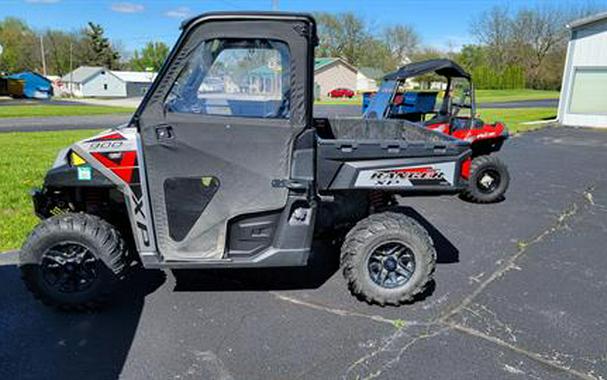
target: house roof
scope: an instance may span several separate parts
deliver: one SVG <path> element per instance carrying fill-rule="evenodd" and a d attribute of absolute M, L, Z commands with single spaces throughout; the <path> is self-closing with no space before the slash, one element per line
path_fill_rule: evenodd
<path fill-rule="evenodd" d="M 265 66 L 261 66 L 251 71 L 249 74 L 256 74 L 264 76 L 270 76 L 275 74 L 275 71 L 264 65 Z"/>
<path fill-rule="evenodd" d="M 373 79 L 381 79 L 384 75 L 385 73 L 381 70 L 377 68 L 369 67 L 360 67 L 358 71 L 362 74 L 368 78 Z"/>
<path fill-rule="evenodd" d="M 338 58 L 328 57 L 323 57 L 321 58 L 315 58 L 314 70 L 316 71 L 338 60 Z"/>
<path fill-rule="evenodd" d="M 315 58 L 315 62 L 314 69 L 315 72 L 325 68 L 337 62 L 340 62 L 351 70 L 357 73 L 357 69 L 345 60 L 341 58 L 337 57 L 321 57 L 319 58 Z"/>
<path fill-rule="evenodd" d="M 593 15 L 575 20 L 567 24 L 566 27 L 570 29 L 578 28 L 586 25 L 605 20 L 607 20 L 607 12 L 602 12 Z"/>
<path fill-rule="evenodd" d="M 112 71 L 112 73 L 125 82 L 149 83 L 153 82 L 158 73 L 153 72 L 148 72 L 126 71 Z"/>
<path fill-rule="evenodd" d="M 71 72 L 66 74 L 60 79 L 64 82 L 68 82 L 72 81 L 75 83 L 81 83 L 85 82 L 96 74 L 104 69 L 103 67 L 81 66 Z"/>
<path fill-rule="evenodd" d="M 36 72 L 30 71 L 23 71 L 25 72 L 17 73 L 13 74 L 6 77 L 6 78 L 13 79 L 22 79 L 26 77 L 36 77 L 40 79 L 50 83 L 51 81 L 47 78 L 40 74 Z"/>

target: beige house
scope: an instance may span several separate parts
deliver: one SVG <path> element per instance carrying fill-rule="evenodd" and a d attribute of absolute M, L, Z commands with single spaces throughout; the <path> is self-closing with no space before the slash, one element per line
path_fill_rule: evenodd
<path fill-rule="evenodd" d="M 323 58 L 315 58 L 315 68 L 314 77 L 317 96 L 323 98 L 328 97 L 328 93 L 334 89 L 339 88 L 346 88 L 356 92 L 357 88 L 357 76 L 358 70 L 341 58 L 336 58 L 327 57 Z"/>

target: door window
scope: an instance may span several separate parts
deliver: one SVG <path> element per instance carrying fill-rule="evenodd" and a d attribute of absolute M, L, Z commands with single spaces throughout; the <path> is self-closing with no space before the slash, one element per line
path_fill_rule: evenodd
<path fill-rule="evenodd" d="M 214 39 L 203 42 L 195 49 L 186 65 L 177 78 L 166 100 L 166 109 L 171 112 L 243 117 L 268 118 L 288 118 L 290 110 L 290 57 L 288 46 L 283 42 L 265 39 Z"/>

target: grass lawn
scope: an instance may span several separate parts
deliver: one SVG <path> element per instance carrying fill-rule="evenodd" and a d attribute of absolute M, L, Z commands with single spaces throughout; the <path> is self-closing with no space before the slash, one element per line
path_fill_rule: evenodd
<path fill-rule="evenodd" d="M 514 90 L 476 90 L 476 99 L 477 103 L 505 102 L 533 100 L 552 99 L 558 99 L 560 95 L 558 91 L 523 89 L 516 89 Z M 321 105 L 362 105 L 362 96 L 357 96 L 351 99 L 344 98 L 316 100 L 314 104 Z"/>
<path fill-rule="evenodd" d="M 61 116 L 78 116 L 101 115 L 123 113 L 132 113 L 135 109 L 124 107 L 106 106 L 76 105 L 31 104 L 27 105 L 0 105 L 0 118 L 25 117 L 38 117 Z"/>
<path fill-rule="evenodd" d="M 556 117 L 557 112 L 556 108 L 532 108 L 510 109 L 494 109 L 489 108 L 485 109 L 481 109 L 477 112 L 482 120 L 489 122 L 501 121 L 505 123 L 511 133 L 529 131 L 535 129 L 543 128 L 543 124 L 525 125 L 523 123 L 531 121 L 537 121 L 547 119 L 552 119 Z"/>
<path fill-rule="evenodd" d="M 41 185 L 45 173 L 51 166 L 59 150 L 74 142 L 93 135 L 98 132 L 93 130 L 79 131 L 40 132 L 0 133 L 0 186 L 0 252 L 20 247 L 23 241 L 37 222 L 37 218 L 33 215 L 33 208 L 29 194 L 30 189 Z"/>
<path fill-rule="evenodd" d="M 477 103 L 499 102 L 522 101 L 529 100 L 552 99 L 559 99 L 559 91 L 536 90 L 528 89 L 516 89 L 514 90 L 476 90 L 476 99 Z"/>
<path fill-rule="evenodd" d="M 358 95 L 351 98 L 328 98 L 320 100 L 316 100 L 313 104 L 320 105 L 362 105 L 362 96 Z"/>

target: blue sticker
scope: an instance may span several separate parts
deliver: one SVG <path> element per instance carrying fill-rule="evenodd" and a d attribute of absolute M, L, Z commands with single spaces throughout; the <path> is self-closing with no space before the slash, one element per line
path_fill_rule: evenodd
<path fill-rule="evenodd" d="M 78 169 L 78 180 L 83 181 L 88 181 L 92 180 L 92 168 L 89 166 L 79 166 Z"/>

